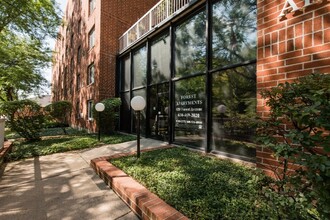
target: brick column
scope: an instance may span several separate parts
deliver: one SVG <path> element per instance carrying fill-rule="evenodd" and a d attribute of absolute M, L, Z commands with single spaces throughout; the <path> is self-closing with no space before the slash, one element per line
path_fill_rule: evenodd
<path fill-rule="evenodd" d="M 257 71 L 257 111 L 258 115 L 264 118 L 268 115 L 269 109 L 265 106 L 266 102 L 261 97 L 259 93 L 261 90 L 273 87 L 286 81 L 292 81 L 298 77 L 310 74 L 314 72 L 325 73 L 330 73 L 330 0 L 294 0 L 290 1 L 284 0 L 258 0 L 257 6 L 258 10 L 257 22 L 258 30 Z M 257 151 L 257 166 L 264 169 L 278 164 L 275 158 L 271 156 L 272 151 L 260 147 Z M 284 16 L 280 16 L 283 12 Z"/>

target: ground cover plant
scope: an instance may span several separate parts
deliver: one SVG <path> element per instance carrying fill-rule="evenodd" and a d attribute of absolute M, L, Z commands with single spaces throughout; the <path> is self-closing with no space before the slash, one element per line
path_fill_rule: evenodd
<path fill-rule="evenodd" d="M 141 159 L 138 159 L 134 156 L 124 157 L 110 160 L 111 163 L 120 168 L 129 175 L 145 186 L 151 191 L 159 196 L 168 203 L 191 219 L 272 219 L 272 209 L 266 204 L 265 197 L 260 196 L 260 189 L 264 182 L 270 180 L 257 170 L 233 163 L 227 160 L 221 160 L 218 158 L 208 156 L 204 156 L 199 153 L 183 148 L 170 148 L 141 153 Z"/>
<path fill-rule="evenodd" d="M 53 128 L 51 129 L 44 129 L 41 133 L 41 140 L 37 141 L 30 142 L 23 139 L 16 139 L 14 143 L 14 147 L 12 152 L 8 155 L 8 159 L 12 161 L 18 160 L 26 158 L 56 153 L 89 148 L 97 147 L 106 144 L 115 144 L 133 140 L 135 140 L 135 136 L 119 134 L 107 135 L 102 136 L 100 143 L 97 139 L 97 134 L 89 134 L 84 131 L 80 131 L 75 129 L 69 128 L 67 130 L 67 135 L 63 135 L 63 130 L 60 128 Z"/>

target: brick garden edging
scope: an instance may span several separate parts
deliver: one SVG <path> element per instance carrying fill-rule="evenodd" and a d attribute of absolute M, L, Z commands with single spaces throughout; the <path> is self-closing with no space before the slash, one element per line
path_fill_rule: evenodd
<path fill-rule="evenodd" d="M 112 156 L 101 157 L 91 160 L 91 166 L 100 177 L 104 180 L 106 184 L 110 186 L 119 196 L 141 219 L 148 220 L 184 220 L 188 219 L 188 218 L 169 205 L 157 196 L 118 168 L 111 164 L 111 163 L 107 160 L 136 154 L 134 151 L 129 153 L 124 153 L 116 154 Z M 140 152 L 152 151 L 150 150 L 171 148 L 173 146 L 165 146 L 156 148 L 143 150 Z"/>
<path fill-rule="evenodd" d="M 11 152 L 13 144 L 13 142 L 9 141 L 5 141 L 4 143 L 4 147 L 0 149 L 0 167 L 5 161 L 5 157 L 6 159 L 7 154 Z"/>

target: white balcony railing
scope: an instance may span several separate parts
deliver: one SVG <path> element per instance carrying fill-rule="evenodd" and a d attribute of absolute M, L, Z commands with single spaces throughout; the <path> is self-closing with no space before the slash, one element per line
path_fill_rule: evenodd
<path fill-rule="evenodd" d="M 119 52 L 124 50 L 135 42 L 142 37 L 148 33 L 154 28 L 159 25 L 169 20 L 173 15 L 178 13 L 188 7 L 190 2 L 192 2 L 195 0 L 161 0 L 152 8 L 141 18 L 130 28 L 119 38 Z"/>

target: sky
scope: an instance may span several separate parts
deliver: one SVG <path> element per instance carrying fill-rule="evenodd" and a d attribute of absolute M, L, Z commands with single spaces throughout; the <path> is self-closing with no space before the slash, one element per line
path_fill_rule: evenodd
<path fill-rule="evenodd" d="M 43 72 L 43 76 L 46 78 L 49 83 L 51 83 L 52 75 L 52 68 L 50 65 L 50 67 L 44 70 Z M 66 0 L 56 0 L 56 1 L 59 5 L 62 11 L 63 12 L 64 12 L 66 4 Z M 47 43 L 50 47 L 50 48 L 54 49 L 55 41 L 55 39 L 49 39 L 48 38 Z M 51 88 L 49 87 L 50 88 L 45 88 L 46 92 L 49 94 L 51 94 Z"/>

